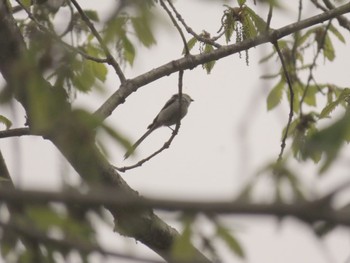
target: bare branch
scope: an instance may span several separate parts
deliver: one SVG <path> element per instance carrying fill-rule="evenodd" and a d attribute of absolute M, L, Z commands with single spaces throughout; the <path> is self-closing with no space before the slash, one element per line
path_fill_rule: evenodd
<path fill-rule="evenodd" d="M 130 166 L 127 166 L 119 168 L 114 166 L 114 168 L 121 172 L 125 172 L 127 170 L 133 169 L 139 167 L 140 167 L 146 162 L 150 160 L 157 155 L 163 151 L 169 148 L 176 135 L 177 135 L 181 125 L 181 119 L 180 117 L 178 121 L 176 124 L 175 128 L 172 133 L 171 137 L 166 141 L 162 147 L 149 156 L 141 160 L 135 164 Z M 178 85 L 179 101 L 180 101 L 179 106 L 179 112 L 181 112 L 181 104 L 182 100 L 181 99 L 182 95 L 183 81 L 183 77 L 184 71 L 180 70 L 179 72 Z"/>
<path fill-rule="evenodd" d="M 285 77 L 287 82 L 290 95 L 290 106 L 289 115 L 285 131 L 285 133 L 283 136 L 281 144 L 281 150 L 278 157 L 278 162 L 282 160 L 283 153 L 286 145 L 286 140 L 289 132 L 289 128 L 293 118 L 294 108 L 294 93 L 292 84 L 287 67 L 282 53 L 280 49 L 277 41 L 273 43 L 273 44 L 277 52 L 281 62 L 284 74 Z"/>
<path fill-rule="evenodd" d="M 338 187 L 327 195 L 327 203 L 323 197 L 312 201 L 301 202 L 290 204 L 277 203 L 269 204 L 253 204 L 242 201 L 227 202 L 223 201 L 202 202 L 164 199 L 134 198 L 125 195 L 112 189 L 105 188 L 98 190 L 91 191 L 85 194 L 71 191 L 59 192 L 36 191 L 30 190 L 11 190 L 4 188 L 0 188 L 0 200 L 13 204 L 46 204 L 52 202 L 57 202 L 67 204 L 73 203 L 81 206 L 86 209 L 91 207 L 102 206 L 118 208 L 128 207 L 130 209 L 147 208 L 151 208 L 168 211 L 180 211 L 192 213 L 217 214 L 230 214 L 275 216 L 277 217 L 292 216 L 308 223 L 323 221 L 339 225 L 350 226 L 350 212 L 345 209 L 336 210 L 330 207 L 328 197 L 333 198 L 335 193 L 339 193 L 349 187 L 349 183 L 345 183 L 344 186 Z"/>
<path fill-rule="evenodd" d="M 185 28 L 187 32 L 196 38 L 197 40 L 207 44 L 209 44 L 218 48 L 222 46 L 209 38 L 203 37 L 194 32 L 192 28 L 188 26 L 184 20 L 181 15 L 177 10 L 173 4 L 172 1 L 168 0 L 167 1 L 169 5 L 172 9 L 176 15 L 177 18 L 182 24 Z"/>
<path fill-rule="evenodd" d="M 190 54 L 186 39 L 180 27 L 175 19 L 172 14 L 170 10 L 168 9 L 163 0 L 160 0 L 160 3 L 163 8 L 166 12 L 172 21 L 174 25 L 178 31 L 180 35 L 183 42 L 185 53 L 185 55 L 189 55 Z"/>
<path fill-rule="evenodd" d="M 0 138 L 17 137 L 27 135 L 34 135 L 32 134 L 31 134 L 29 128 L 14 128 L 16 129 L 12 129 L 4 130 L 0 131 Z"/>

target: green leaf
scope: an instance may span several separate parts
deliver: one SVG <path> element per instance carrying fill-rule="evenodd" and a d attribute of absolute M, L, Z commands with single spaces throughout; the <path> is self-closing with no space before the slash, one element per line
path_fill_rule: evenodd
<path fill-rule="evenodd" d="M 331 26 L 330 24 L 329 29 L 338 39 L 340 41 L 343 43 L 345 43 L 345 39 L 341 33 L 332 25 Z"/>
<path fill-rule="evenodd" d="M 335 101 L 334 101 L 330 103 L 322 110 L 320 114 L 320 118 L 324 118 L 329 117 L 329 114 L 334 111 L 334 109 L 341 103 L 337 100 Z"/>
<path fill-rule="evenodd" d="M 93 21 L 98 22 L 99 22 L 99 18 L 98 13 L 94 10 L 84 10 L 85 13 L 88 18 Z"/>
<path fill-rule="evenodd" d="M 105 124 L 102 124 L 102 127 L 107 133 L 109 135 L 119 143 L 123 146 L 125 147 L 123 148 L 129 149 L 131 148 L 131 144 L 130 144 L 129 140 L 125 139 L 125 138 L 120 132 L 116 131 L 110 127 Z"/>
<path fill-rule="evenodd" d="M 192 218 L 186 218 L 184 224 L 184 228 L 182 234 L 177 237 L 174 242 L 172 249 L 172 253 L 175 259 L 179 261 L 186 261 L 191 262 L 190 259 L 193 258 L 194 254 L 194 248 L 192 244 L 191 243 L 191 238 L 192 232 L 191 228 L 192 222 Z"/>
<path fill-rule="evenodd" d="M 245 256 L 244 251 L 241 246 L 237 239 L 229 232 L 229 230 L 224 227 L 220 225 L 217 225 L 217 233 L 216 231 L 217 236 L 221 238 L 236 255 L 243 259 Z"/>
<path fill-rule="evenodd" d="M 125 36 L 121 38 L 123 43 L 124 53 L 124 58 L 132 67 L 135 57 L 136 53 L 134 45 L 131 42 L 127 37 L 128 36 Z"/>
<path fill-rule="evenodd" d="M 2 115 L 0 115 L 0 123 L 4 124 L 6 127 L 6 129 L 9 129 L 12 125 L 12 123 L 9 119 Z"/>
<path fill-rule="evenodd" d="M 191 49 L 192 51 L 192 49 L 197 42 L 198 40 L 194 37 L 192 38 L 187 42 L 187 46 L 190 52 Z M 184 48 L 182 54 L 185 54 L 185 50 Z"/>
<path fill-rule="evenodd" d="M 244 9 L 245 13 L 249 16 L 258 32 L 261 32 L 259 33 L 266 31 L 267 27 L 267 23 L 258 15 L 250 8 L 247 6 L 245 6 Z"/>
<path fill-rule="evenodd" d="M 215 60 L 208 62 L 204 64 L 203 65 L 204 68 L 207 72 L 207 74 L 210 74 L 216 62 Z M 213 46 L 209 44 L 205 44 L 204 53 L 208 53 L 214 50 Z"/>
<path fill-rule="evenodd" d="M 20 1 L 26 8 L 30 8 L 32 4 L 32 0 L 22 0 Z"/>
<path fill-rule="evenodd" d="M 270 92 L 267 98 L 267 109 L 268 111 L 271 110 L 277 106 L 281 101 L 283 93 L 285 82 L 281 79 L 277 84 Z"/>
<path fill-rule="evenodd" d="M 346 112 L 344 116 L 339 120 L 327 127 L 323 129 L 312 134 L 307 140 L 305 144 L 303 156 L 305 158 L 319 155 L 323 153 L 325 157 L 324 161 L 320 169 L 320 173 L 325 172 L 330 166 L 336 158 L 344 142 L 348 137 L 350 133 L 350 124 L 349 120 L 350 116 L 350 112 Z"/>
<path fill-rule="evenodd" d="M 257 36 L 258 32 L 255 25 L 252 20 L 251 17 L 252 16 L 246 15 L 242 16 L 244 17 L 242 22 L 243 28 L 243 39 L 253 38 L 253 37 Z"/>
<path fill-rule="evenodd" d="M 100 63 L 92 62 L 92 67 L 94 74 L 96 77 L 98 79 L 103 82 L 105 82 L 107 75 L 108 71 L 106 66 L 104 64 Z"/>
<path fill-rule="evenodd" d="M 338 99 L 329 103 L 321 112 L 320 114 L 320 118 L 324 118 L 329 117 L 329 115 L 337 106 L 345 101 L 349 98 L 350 94 L 350 89 L 348 88 L 346 88 L 342 90 L 342 91 L 339 95 Z"/>
<path fill-rule="evenodd" d="M 76 73 L 73 77 L 72 80 L 73 84 L 79 91 L 86 92 L 90 91 L 92 87 L 95 82 L 95 76 L 94 72 L 93 63 L 96 63 L 89 60 L 84 60 L 80 62 L 81 64 L 81 70 Z"/>
<path fill-rule="evenodd" d="M 243 6 L 246 2 L 246 0 L 237 0 L 237 1 L 239 5 L 239 6 Z"/>
<path fill-rule="evenodd" d="M 145 17 L 132 17 L 131 20 L 133 27 L 135 31 L 136 35 L 141 42 L 144 46 L 149 47 L 154 44 L 156 43 L 156 41 L 151 30 L 148 19 Z"/>
<path fill-rule="evenodd" d="M 335 51 L 332 43 L 330 38 L 327 33 L 327 36 L 326 34 L 325 39 L 323 48 L 323 52 L 324 56 L 330 61 L 333 61 L 335 57 Z"/>
<path fill-rule="evenodd" d="M 318 90 L 316 86 L 312 85 L 310 85 L 307 90 L 306 97 L 305 95 L 304 102 L 307 104 L 311 106 L 316 106 L 316 94 Z"/>

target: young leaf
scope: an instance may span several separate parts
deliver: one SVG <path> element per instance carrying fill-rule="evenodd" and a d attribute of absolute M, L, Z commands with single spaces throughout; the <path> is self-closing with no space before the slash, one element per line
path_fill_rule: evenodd
<path fill-rule="evenodd" d="M 132 66 L 134 61 L 136 52 L 135 49 L 134 45 L 131 42 L 127 37 L 126 34 L 125 36 L 121 38 L 123 43 L 124 51 L 124 59 Z"/>
<path fill-rule="evenodd" d="M 332 32 L 338 39 L 338 40 L 342 42 L 343 43 L 345 43 L 345 39 L 341 33 L 332 25 L 331 24 L 329 28 L 330 32 Z"/>
<path fill-rule="evenodd" d="M 194 37 L 192 38 L 187 42 L 187 46 L 189 50 L 190 51 L 194 46 L 197 42 L 198 40 Z M 184 48 L 182 54 L 185 54 L 185 50 Z"/>
<path fill-rule="evenodd" d="M 191 246 L 191 241 L 192 229 L 191 231 L 192 220 L 190 219 L 186 219 L 184 227 L 182 234 L 175 239 L 172 250 L 172 253 L 175 259 L 181 261 L 186 261 L 190 262 L 190 260 L 193 256 L 194 254 L 194 250 L 192 244 Z"/>
<path fill-rule="evenodd" d="M 239 5 L 239 6 L 243 6 L 245 4 L 246 0 L 237 0 L 237 1 Z"/>
<path fill-rule="evenodd" d="M 267 98 L 267 110 L 271 110 L 277 106 L 281 101 L 283 92 L 283 87 L 284 89 L 285 82 L 281 79 L 277 84 L 270 92 Z"/>
<path fill-rule="evenodd" d="M 2 115 L 0 115 L 0 123 L 4 124 L 6 127 L 6 129 L 9 129 L 12 125 L 12 123 L 9 119 Z"/>
<path fill-rule="evenodd" d="M 93 21 L 98 22 L 99 22 L 99 18 L 98 13 L 94 10 L 84 10 L 85 13 L 87 17 Z"/>
<path fill-rule="evenodd" d="M 207 74 L 210 74 L 216 62 L 214 59 L 213 61 L 211 61 L 207 63 L 203 64 L 203 66 L 207 72 Z M 205 44 L 204 51 L 204 53 L 208 53 L 214 50 L 213 46 L 209 44 Z"/>
<path fill-rule="evenodd" d="M 335 57 L 335 51 L 333 45 L 329 36 L 327 34 L 325 37 L 323 49 L 323 53 L 326 58 L 330 61 L 333 61 Z"/>
<path fill-rule="evenodd" d="M 329 114 L 341 103 L 339 102 L 341 101 L 338 100 L 334 101 L 330 103 L 322 110 L 320 114 L 320 118 L 324 118 L 329 117 Z"/>
<path fill-rule="evenodd" d="M 151 30 L 148 19 L 145 17 L 132 17 L 131 20 L 133 27 L 135 31 L 136 35 L 141 42 L 144 46 L 149 47 L 154 44 L 156 43 L 156 41 Z"/>
<path fill-rule="evenodd" d="M 101 82 L 105 82 L 108 71 L 106 66 L 104 64 L 98 63 L 92 63 L 92 67 L 94 74 L 98 80 L 99 79 Z"/>
<path fill-rule="evenodd" d="M 221 238 L 235 254 L 241 258 L 245 258 L 245 256 L 244 251 L 237 239 L 229 232 L 229 230 L 222 226 L 221 225 L 217 225 L 217 236 Z"/>

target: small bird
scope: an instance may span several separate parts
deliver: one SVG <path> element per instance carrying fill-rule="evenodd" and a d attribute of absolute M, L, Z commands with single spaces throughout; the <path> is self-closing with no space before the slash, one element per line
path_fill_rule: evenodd
<path fill-rule="evenodd" d="M 179 94 L 174 94 L 166 103 L 150 125 L 147 127 L 148 129 L 144 135 L 134 143 L 134 145 L 128 150 L 124 156 L 124 159 L 127 159 L 134 151 L 143 140 L 155 130 L 160 127 L 165 126 L 171 126 L 177 123 L 178 120 L 183 118 L 187 113 L 189 106 L 193 100 L 190 96 L 186 94 L 182 94 L 181 99 L 181 107 L 180 105 Z M 180 108 L 180 114 L 178 113 Z"/>

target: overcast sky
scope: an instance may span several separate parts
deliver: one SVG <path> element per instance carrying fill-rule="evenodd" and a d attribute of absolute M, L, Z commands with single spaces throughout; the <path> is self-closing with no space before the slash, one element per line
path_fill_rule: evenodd
<path fill-rule="evenodd" d="M 288 115 L 288 107 L 285 97 L 278 109 L 269 113 L 266 109 L 266 97 L 274 82 L 269 82 L 258 78 L 265 73 L 276 73 L 279 68 L 279 61 L 274 61 L 267 66 L 258 65 L 258 60 L 273 48 L 268 44 L 249 50 L 249 67 L 245 62 L 244 52 L 241 59 L 236 55 L 218 61 L 211 74 L 207 75 L 200 66 L 184 74 L 184 92 L 188 94 L 195 100 L 182 122 L 181 129 L 170 148 L 141 167 L 124 173 L 123 177 L 132 187 L 143 195 L 153 197 L 177 198 L 188 200 L 227 200 L 233 198 L 244 184 L 260 169 L 269 162 L 275 161 L 280 150 L 281 132 L 287 121 Z M 247 251 L 247 263 L 272 262 L 297 263 L 310 262 L 345 263 L 350 254 L 350 241 L 349 232 L 342 229 L 337 230 L 319 243 L 307 226 L 293 219 L 288 219 L 278 222 L 271 218 L 259 218 L 236 217 L 223 219 L 234 229 Z M 59 153 L 50 143 L 41 138 L 24 137 L 19 139 L 4 139 L 0 141 L 0 146 L 14 180 L 18 186 L 34 188 L 55 189 L 62 184 L 62 175 L 71 182 L 78 182 L 77 176 L 64 161 Z M 141 88 L 130 96 L 107 120 L 108 124 L 125 133 L 131 141 L 136 141 L 145 131 L 147 127 L 171 95 L 177 92 L 177 73 Z M 151 49 L 139 48 L 133 69 L 126 68 L 126 77 L 131 78 L 170 61 L 181 57 L 182 46 L 180 38 L 172 28 L 163 24 L 156 29 L 157 45 Z M 220 21 L 224 7 L 215 1 L 177 0 L 175 4 L 189 25 L 198 32 L 204 29 L 214 34 L 219 29 Z M 347 163 L 343 162 L 329 171 L 330 176 L 324 176 L 320 181 L 316 177 L 317 171 L 310 162 L 299 165 L 292 161 L 295 172 L 299 173 L 302 180 L 315 194 L 331 189 L 349 175 Z M 349 86 L 349 77 L 345 70 L 350 68 L 350 53 L 348 47 L 336 42 L 336 63 L 320 62 L 317 77 L 321 82 L 329 82 L 344 86 Z M 116 166 L 132 164 L 159 148 L 172 133 L 167 127 L 156 131 L 141 144 L 134 157 L 127 161 L 123 161 L 124 149 L 112 142 L 107 144 L 110 155 L 109 159 Z M 112 70 L 103 92 L 95 91 L 87 95 L 79 94 L 75 103 L 76 107 L 84 107 L 94 111 L 118 88 L 119 83 Z M 115 249 L 115 244 L 120 244 L 119 249 L 149 251 L 133 241 L 120 240 L 108 225 L 101 224 L 102 240 L 109 248 Z M 297 17 L 297 0 L 292 11 L 275 12 L 271 26 L 277 28 L 295 21 Z M 262 200 L 270 201 L 272 194 L 271 183 L 267 177 L 259 185 L 256 197 Z M 24 115 L 22 108 L 14 105 L 17 111 L 15 127 L 23 127 Z M 114 1 L 98 1 L 98 8 L 102 13 L 109 12 Z M 208 234 L 212 229 L 203 218 L 200 225 Z M 82 6 L 96 7 L 97 1 L 80 1 Z M 234 256 L 225 252 L 226 262 L 240 262 Z M 261 16 L 266 17 L 265 9 L 259 8 Z M 342 160 L 348 161 L 345 148 Z M 305 10 L 311 10 L 305 2 Z M 10 108 L 3 110 L 9 115 Z M 178 226 L 171 219 L 170 224 Z M 194 48 L 193 53 L 198 53 L 198 49 Z M 344 34 L 349 40 L 349 32 Z M 228 250 L 222 245 L 222 251 Z M 151 256 L 153 252 L 145 252 Z"/>

